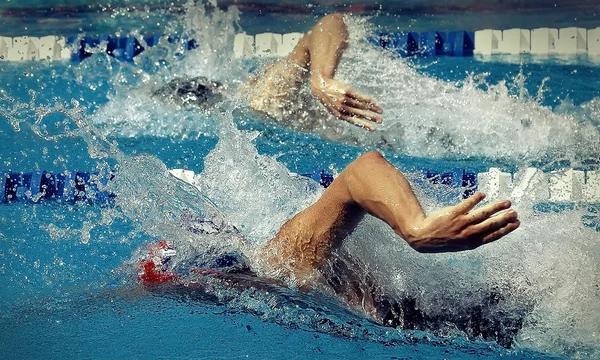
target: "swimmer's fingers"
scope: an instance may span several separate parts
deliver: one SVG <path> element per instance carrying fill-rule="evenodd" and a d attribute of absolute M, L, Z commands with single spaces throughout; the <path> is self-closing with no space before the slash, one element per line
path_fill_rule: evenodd
<path fill-rule="evenodd" d="M 368 129 L 370 131 L 374 131 L 377 127 L 370 122 L 369 122 L 356 117 L 344 115 L 342 113 L 342 115 L 338 117 L 357 126 Z"/>
<path fill-rule="evenodd" d="M 469 224 L 476 224 L 491 220 L 493 215 L 499 212 L 511 208 L 511 202 L 507 200 L 491 203 L 478 209 L 472 211 L 465 215 Z M 493 217 L 496 218 L 496 216 Z"/>
<path fill-rule="evenodd" d="M 470 211 L 485 198 L 485 194 L 482 192 L 477 192 L 471 196 L 455 206 L 455 208 L 458 214 L 466 214 Z"/>
<path fill-rule="evenodd" d="M 508 223 L 504 226 L 488 234 L 482 238 L 482 245 L 495 241 L 503 237 L 511 232 L 515 230 L 520 226 L 520 222 L 518 219 L 514 219 L 514 220 Z"/>
<path fill-rule="evenodd" d="M 360 93 L 350 88 L 346 88 L 345 91 L 346 96 L 353 99 L 366 103 L 372 103 L 374 104 L 376 102 L 375 99 L 369 96 Z"/>
<path fill-rule="evenodd" d="M 503 224 L 495 223 L 495 226 L 487 229 L 482 233 L 477 230 L 470 227 L 466 232 L 471 234 L 466 239 L 458 241 L 457 247 L 458 251 L 475 249 L 481 246 L 497 240 L 503 237 L 516 229 L 521 225 L 518 219 L 515 218 Z"/>
<path fill-rule="evenodd" d="M 345 93 L 347 100 L 353 100 L 358 103 L 366 107 L 355 106 L 355 107 L 375 112 L 379 114 L 383 114 L 383 109 L 376 104 L 376 100 L 371 97 L 357 92 L 352 89 L 346 89 Z"/>
<path fill-rule="evenodd" d="M 354 116 L 352 112 L 348 111 L 348 107 L 341 107 L 339 108 L 330 103 L 323 103 L 326 107 L 332 114 L 338 118 L 360 127 L 368 129 L 369 131 L 373 131 L 377 128 L 372 123 L 364 120 L 359 117 Z M 343 109 L 343 111 L 339 110 Z"/>
<path fill-rule="evenodd" d="M 355 99 L 349 98 L 348 98 L 343 101 L 343 105 L 344 104 L 353 108 L 359 109 L 366 110 L 376 113 L 381 114 L 383 113 L 383 109 L 374 103 L 363 102 Z"/>
<path fill-rule="evenodd" d="M 510 210 L 500 214 L 496 215 L 476 224 L 469 226 L 466 230 L 469 235 L 479 237 L 485 237 L 496 232 L 500 229 L 504 229 L 508 225 L 518 220 L 516 211 Z"/>
<path fill-rule="evenodd" d="M 364 128 L 368 129 L 370 131 L 374 131 L 376 128 L 374 124 L 373 123 L 356 117 L 343 114 L 336 110 L 332 113 L 337 117 L 354 125 Z"/>
<path fill-rule="evenodd" d="M 377 123 L 382 123 L 382 117 L 369 111 L 356 108 L 348 106 L 341 106 L 339 109 L 340 112 L 345 115 L 354 117 L 356 118 L 368 120 Z"/>

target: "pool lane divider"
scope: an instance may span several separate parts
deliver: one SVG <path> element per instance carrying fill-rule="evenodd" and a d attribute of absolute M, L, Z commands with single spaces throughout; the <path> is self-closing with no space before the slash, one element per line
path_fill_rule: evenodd
<path fill-rule="evenodd" d="M 177 44 L 178 48 L 175 54 L 177 56 L 197 47 L 197 43 L 194 39 L 190 39 L 186 36 L 172 35 L 167 36 L 155 35 L 145 37 L 132 35 L 124 36 L 115 36 L 105 35 L 97 37 L 80 35 L 66 37 L 49 35 L 42 37 L 19 36 L 15 37 L 0 37 L 0 61 L 56 61 L 63 60 L 80 61 L 101 51 L 122 61 L 132 61 L 134 57 L 140 54 L 147 48 L 159 45 L 161 43 Z"/>
<path fill-rule="evenodd" d="M 403 57 L 414 56 L 461 56 L 509 54 L 514 55 L 526 54 L 541 55 L 575 55 L 579 54 L 600 55 L 600 27 L 593 29 L 570 27 L 561 29 L 553 28 L 522 29 L 518 28 L 502 30 L 487 29 L 471 31 L 381 32 L 375 32 L 368 36 L 368 41 L 375 45 L 392 51 Z M 289 54 L 302 36 L 302 33 L 279 34 L 275 33 L 263 33 L 252 36 L 245 33 L 236 34 L 233 46 L 234 58 L 269 57 L 282 57 Z"/>
<path fill-rule="evenodd" d="M 583 170 L 568 169 L 546 172 L 536 168 L 527 168 L 515 173 L 504 172 L 497 168 L 490 168 L 488 172 L 477 173 L 463 169 L 458 168 L 445 172 L 436 172 L 426 169 L 422 170 L 423 179 L 432 184 L 438 184 L 461 190 L 464 198 L 468 197 L 478 190 L 485 192 L 489 200 L 502 199 L 519 200 L 525 198 L 538 203 L 568 203 L 572 202 L 591 203 L 600 203 L 600 170 Z M 35 202 L 50 200 L 67 203 L 110 203 L 115 196 L 107 190 L 108 181 L 114 177 L 113 173 L 104 174 L 78 171 L 66 171 L 59 173 L 38 170 L 31 172 L 0 172 L 0 203 L 10 203 L 22 201 Z M 334 176 L 322 170 L 297 175 L 311 179 L 326 188 L 333 182 Z M 173 169 L 169 172 L 175 177 L 194 186 L 199 175 L 190 170 Z"/>
<path fill-rule="evenodd" d="M 536 202 L 551 202 L 555 203 L 568 202 L 600 203 L 600 170 L 584 170 L 565 169 L 548 172 L 544 172 L 536 168 L 527 168 L 514 174 L 503 172 L 497 168 L 490 168 L 488 172 L 478 173 L 477 178 L 478 188 L 487 194 L 490 199 L 521 199 L 525 197 Z"/>
<path fill-rule="evenodd" d="M 67 38 L 67 42 L 74 51 L 70 60 L 79 61 L 91 56 L 101 47 L 105 53 L 121 61 L 131 62 L 137 56 L 148 48 L 164 44 L 176 44 L 178 47 L 174 55 L 179 56 L 188 51 L 198 47 L 196 40 L 190 39 L 186 36 L 172 35 L 167 36 L 155 35 L 143 37 L 137 37 L 133 35 L 116 37 L 106 35 L 98 38 L 89 36 L 74 36 Z"/>
<path fill-rule="evenodd" d="M 101 175 L 97 173 L 93 173 L 77 171 L 65 171 L 61 173 L 54 173 L 41 170 L 25 173 L 11 172 L 0 172 L 0 202 L 5 203 L 9 203 L 23 201 L 35 202 L 53 200 L 70 204 L 83 202 L 94 203 L 108 203 L 114 198 L 114 194 L 109 193 L 106 189 L 108 182 L 113 176 L 113 174 Z"/>
<path fill-rule="evenodd" d="M 478 55 L 485 56 L 501 54 L 566 55 L 576 55 L 581 54 L 600 55 L 600 27 L 592 29 L 571 27 L 565 28 L 507 29 L 503 30 L 485 29 L 474 31 L 443 31 L 439 30 L 420 32 L 403 31 L 399 32 L 373 32 L 366 38 L 370 43 L 389 50 L 404 57 L 413 56 L 469 56 Z M 174 55 L 178 56 L 198 47 L 197 41 L 185 35 L 152 35 L 148 36 L 134 35 L 121 36 L 103 35 L 98 37 L 79 35 L 66 37 L 50 35 L 41 37 L 22 36 L 12 37 L 0 37 L 0 61 L 28 61 L 45 60 L 50 61 L 65 60 L 80 61 L 98 52 L 104 52 L 122 61 L 130 61 L 148 48 L 167 43 L 179 45 Z M 268 32 L 254 35 L 243 33 L 237 34 L 232 45 L 234 58 L 269 57 L 283 57 L 289 54 L 304 34 L 299 32 L 281 34 Z"/>
<path fill-rule="evenodd" d="M 446 172 L 436 172 L 426 169 L 421 170 L 423 179 L 432 184 L 444 185 L 456 189 L 461 189 L 463 198 L 467 198 L 479 190 L 485 192 L 489 200 L 508 199 L 518 200 L 526 198 L 538 203 L 571 203 L 575 202 L 590 203 L 600 203 L 600 170 L 588 171 L 569 169 L 546 172 L 536 168 L 527 168 L 515 173 L 504 172 L 497 168 L 490 168 L 488 172 L 477 173 L 464 169 L 456 168 Z M 198 183 L 196 179 L 201 175 L 189 170 L 173 169 L 169 172 L 179 179 L 194 186 Z M 301 175 L 310 178 L 324 187 L 328 187 L 335 178 L 323 170 Z"/>
<path fill-rule="evenodd" d="M 14 37 L 0 37 L 0 60 L 13 61 L 40 60 L 47 60 L 51 61 L 60 60 L 71 60 L 71 52 L 68 47 L 67 40 L 63 37 L 49 35 L 51 36 L 37 37 L 22 36 Z"/>

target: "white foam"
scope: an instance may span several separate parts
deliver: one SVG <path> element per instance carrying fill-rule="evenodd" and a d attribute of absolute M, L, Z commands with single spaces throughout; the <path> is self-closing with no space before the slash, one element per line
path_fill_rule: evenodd
<path fill-rule="evenodd" d="M 579 114 L 554 112 L 551 107 L 540 105 L 536 97 L 543 98 L 543 87 L 540 94 L 528 94 L 523 84 L 527 80 L 523 74 L 516 75 L 512 83 L 488 84 L 482 75 L 474 75 L 466 78 L 458 88 L 455 84 L 422 75 L 401 59 L 388 58 L 376 49 L 351 45 L 342 59 L 336 75 L 337 79 L 353 86 L 357 91 L 373 96 L 384 110 L 383 121 L 375 132 L 366 132 L 333 119 L 328 123 L 322 123 L 319 115 L 310 117 L 315 128 L 323 136 L 362 146 L 380 146 L 385 150 L 416 156 L 431 157 L 445 157 L 482 156 L 491 158 L 504 157 L 519 161 L 537 158 L 543 154 L 554 153 L 570 158 L 577 154 L 587 158 L 596 151 L 600 142 L 600 133 L 593 122 L 581 123 Z M 479 89 L 483 84 L 487 91 Z M 513 96 L 516 91 L 520 96 Z"/>
<path fill-rule="evenodd" d="M 255 135 L 242 132 L 226 122 L 222 122 L 218 144 L 204 160 L 204 170 L 195 180 L 197 186 L 227 217 L 252 243 L 261 244 L 274 237 L 280 226 L 298 212 L 315 201 L 322 191 L 320 187 L 309 186 L 313 181 L 306 178 L 290 176 L 287 168 L 273 158 L 259 154 L 251 141 Z M 250 205 L 252 211 L 248 211 Z"/>

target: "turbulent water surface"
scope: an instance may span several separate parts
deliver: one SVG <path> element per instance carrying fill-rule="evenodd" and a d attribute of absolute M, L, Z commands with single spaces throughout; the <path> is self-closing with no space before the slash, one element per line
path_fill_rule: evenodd
<path fill-rule="evenodd" d="M 237 9 L 207 11 L 203 5 L 189 5 L 187 13 L 167 27 L 186 31 L 201 47 L 181 56 L 175 46 L 152 47 L 136 58 L 134 63 L 120 63 L 100 52 L 78 65 L 4 65 L 3 74 L 15 85 L 2 89 L 1 113 L 6 120 L 0 128 L 11 144 L 0 152 L 3 167 L 15 171 L 80 169 L 116 173 L 108 186 L 117 196 L 113 207 L 29 204 L 2 207 L 3 264 L 0 269 L 5 290 L 1 303 L 26 312 L 29 297 L 58 296 L 50 316 L 63 322 L 61 308 L 77 300 L 59 297 L 57 287 L 67 292 L 85 291 L 88 304 L 80 313 L 104 311 L 100 301 L 135 288 L 133 265 L 149 241 L 167 237 L 187 251 L 211 253 L 234 251 L 245 255 L 251 265 L 262 262 L 255 250 L 274 235 L 285 220 L 314 201 L 322 191 L 315 184 L 288 173 L 323 169 L 335 173 L 368 148 L 381 150 L 395 165 L 406 170 L 426 211 L 459 200 L 461 191 L 427 183 L 413 170 L 431 165 L 438 168 L 464 166 L 481 169 L 494 164 L 517 170 L 533 164 L 549 168 L 564 166 L 594 168 L 600 155 L 600 83 L 593 64 L 575 66 L 580 72 L 587 73 L 592 95 L 574 99 L 548 98 L 554 76 L 569 78 L 568 74 L 545 73 L 545 67 L 533 64 L 512 65 L 513 75 L 493 81 L 493 69 L 509 65 L 490 63 L 488 76 L 481 71 L 467 73 L 457 65 L 432 75 L 439 63 L 416 63 L 368 45 L 361 37 L 370 26 L 364 18 L 350 21 L 352 42 L 338 70 L 338 78 L 377 98 L 384 111 L 384 123 L 372 133 L 330 117 L 304 90 L 302 107 L 291 116 L 278 121 L 250 112 L 235 90 L 261 62 L 231 60 L 230 43 L 239 30 Z M 463 311 L 486 302 L 490 293 L 502 294 L 486 316 L 499 319 L 522 313 L 523 324 L 514 341 L 517 351 L 536 351 L 582 359 L 600 356 L 597 335 L 600 330 L 599 293 L 600 234 L 597 208 L 576 205 L 556 212 L 540 212 L 527 196 L 514 201 L 523 225 L 510 237 L 472 252 L 449 254 L 417 254 L 378 220 L 367 216 L 343 244 L 343 250 L 359 261 L 394 296 L 409 296 L 417 309 L 432 314 Z M 456 350 L 452 342 L 466 335 L 449 324 L 421 333 L 394 331 L 379 327 L 318 294 L 304 295 L 282 287 L 271 292 L 229 292 L 228 288 L 211 285 L 212 302 L 226 303 L 230 312 L 246 311 L 268 322 L 359 340 L 407 344 L 429 336 L 430 343 Z M 201 76 L 223 83 L 224 97 L 206 109 L 156 96 L 157 90 L 175 78 Z M 207 218 L 237 228 L 241 236 L 210 236 L 194 234 L 182 227 L 182 216 Z M 201 174 L 197 189 L 170 178 L 167 168 L 188 168 Z M 485 354 L 486 343 L 476 342 L 463 344 L 483 356 L 511 355 L 496 348 Z M 25 239 L 29 235 L 52 249 L 47 254 Z M 118 296 L 125 303 L 140 294 Z M 5 325 L 14 319 L 6 313 L 1 316 Z M 166 304 L 177 293 L 162 294 Z"/>

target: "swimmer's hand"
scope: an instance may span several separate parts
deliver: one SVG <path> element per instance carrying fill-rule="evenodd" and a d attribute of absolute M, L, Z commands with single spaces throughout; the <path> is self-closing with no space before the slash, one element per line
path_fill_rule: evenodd
<path fill-rule="evenodd" d="M 373 131 L 376 127 L 373 123 L 381 123 L 382 119 L 380 115 L 384 111 L 376 104 L 374 99 L 370 97 L 357 92 L 347 85 L 331 78 L 327 78 L 317 74 L 312 78 L 311 85 L 311 90 L 315 97 L 321 101 L 330 113 L 339 118 L 353 124 L 367 129 Z"/>
<path fill-rule="evenodd" d="M 498 212 L 509 209 L 511 205 L 509 200 L 491 203 L 476 210 L 472 209 L 486 197 L 482 192 L 477 192 L 472 196 L 458 204 L 437 211 L 423 220 L 421 224 L 412 229 L 413 233 L 408 242 L 415 249 L 420 252 L 451 252 L 475 249 L 480 246 L 497 240 L 518 228 L 520 224 L 515 211 L 511 209 L 502 213 Z"/>

